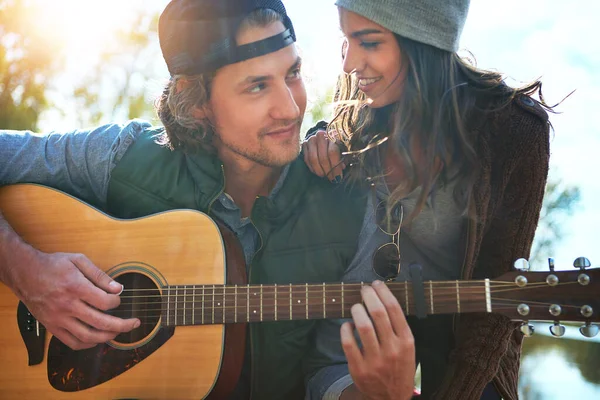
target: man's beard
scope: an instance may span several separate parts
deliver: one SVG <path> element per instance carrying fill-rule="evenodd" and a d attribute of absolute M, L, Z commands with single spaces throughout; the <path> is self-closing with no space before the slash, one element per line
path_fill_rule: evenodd
<path fill-rule="evenodd" d="M 296 122 L 297 130 L 296 134 L 289 139 L 279 143 L 278 145 L 268 146 L 262 144 L 269 140 L 267 133 L 275 130 L 279 127 L 273 127 L 263 130 L 259 135 L 259 149 L 252 149 L 242 146 L 237 143 L 228 143 L 224 142 L 218 138 L 221 145 L 236 154 L 265 167 L 274 168 L 280 168 L 289 164 L 297 158 L 301 150 L 300 131 L 301 121 Z M 277 153 L 277 149 L 283 150 Z"/>

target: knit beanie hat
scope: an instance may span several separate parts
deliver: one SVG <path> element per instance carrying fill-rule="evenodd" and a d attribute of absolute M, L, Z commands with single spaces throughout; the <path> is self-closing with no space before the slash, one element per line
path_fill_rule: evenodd
<path fill-rule="evenodd" d="M 455 53 L 458 49 L 459 41 L 468 12 L 470 0 L 336 0 L 336 5 L 360 15 L 401 36 L 445 50 Z"/>

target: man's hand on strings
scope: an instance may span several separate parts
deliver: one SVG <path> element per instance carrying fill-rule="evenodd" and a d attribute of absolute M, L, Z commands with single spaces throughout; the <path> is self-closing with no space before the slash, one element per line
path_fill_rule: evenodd
<path fill-rule="evenodd" d="M 32 249 L 24 254 L 16 255 L 12 261 L 10 285 L 20 299 L 25 303 L 32 315 L 63 343 L 75 350 L 89 348 L 112 339 L 120 333 L 130 331 L 139 326 L 140 322 L 137 318 L 123 319 L 102 312 L 118 307 L 120 303 L 120 297 L 123 287 L 98 268 L 85 255 L 61 253 L 48 254 Z"/>

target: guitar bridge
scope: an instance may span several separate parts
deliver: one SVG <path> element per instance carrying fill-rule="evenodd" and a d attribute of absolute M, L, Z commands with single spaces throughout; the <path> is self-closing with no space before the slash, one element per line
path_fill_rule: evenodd
<path fill-rule="evenodd" d="M 43 361 L 44 355 L 44 348 L 46 332 L 45 328 L 28 310 L 24 303 L 19 302 L 17 312 L 17 325 L 24 342 L 28 355 L 28 365 L 30 366 L 39 364 Z"/>

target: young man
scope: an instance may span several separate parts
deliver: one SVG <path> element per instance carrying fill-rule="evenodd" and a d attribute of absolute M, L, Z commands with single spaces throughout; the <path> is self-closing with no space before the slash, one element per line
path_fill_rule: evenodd
<path fill-rule="evenodd" d="M 246 256 L 249 283 L 330 282 L 340 281 L 355 254 L 365 206 L 364 197 L 350 195 L 313 176 L 299 158 L 300 126 L 306 105 L 306 94 L 300 74 L 301 61 L 296 51 L 294 29 L 280 0 L 173 0 L 163 12 L 159 22 L 160 45 L 171 76 L 157 109 L 165 128 L 154 128 L 142 121 L 62 134 L 34 135 L 28 132 L 0 132 L 0 184 L 31 182 L 44 184 L 70 193 L 120 218 L 132 218 L 176 208 L 198 209 L 224 222 L 239 238 Z M 248 356 L 234 398 L 283 398 L 322 397 L 398 399 L 410 397 L 414 372 L 414 341 L 398 304 L 384 284 L 376 284 L 363 288 L 364 305 L 354 305 L 351 315 L 364 347 L 359 349 L 349 323 L 340 329 L 331 321 L 310 321 L 251 324 L 250 328 L 252 357 Z M 93 265 L 84 255 L 42 253 L 23 242 L 0 218 L 0 280 L 14 291 L 43 325 L 67 345 L 75 349 L 88 348 L 138 327 L 138 319 L 120 319 L 100 312 L 117 306 L 122 287 Z M 346 377 L 350 370 L 354 383 Z M 348 361 L 343 358 L 342 345 Z"/>

